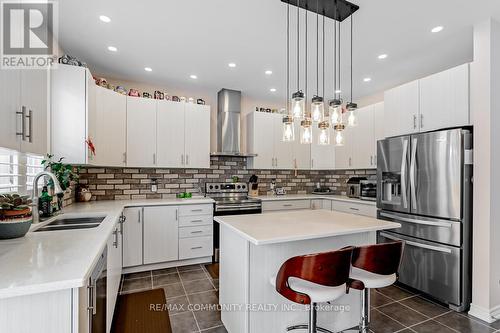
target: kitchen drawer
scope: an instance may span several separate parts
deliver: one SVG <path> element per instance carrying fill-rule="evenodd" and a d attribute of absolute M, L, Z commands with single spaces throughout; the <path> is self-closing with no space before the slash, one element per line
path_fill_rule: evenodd
<path fill-rule="evenodd" d="M 346 202 L 342 201 L 332 201 L 332 210 L 359 215 L 367 216 L 376 218 L 376 214 L 377 210 L 376 206 L 367 204 Z"/>
<path fill-rule="evenodd" d="M 186 227 L 197 226 L 210 225 L 210 227 L 213 223 L 213 216 L 211 215 L 203 215 L 201 216 L 180 216 L 179 219 L 179 227 Z"/>
<path fill-rule="evenodd" d="M 213 214 L 213 205 L 211 204 L 205 204 L 201 205 L 183 205 L 179 206 L 179 216 L 183 217 L 184 216 L 210 215 Z"/>
<path fill-rule="evenodd" d="M 213 226 L 211 225 L 202 225 L 204 226 L 185 227 L 179 228 L 179 238 L 187 238 L 194 237 L 211 236 L 213 233 Z"/>
<path fill-rule="evenodd" d="M 202 257 L 212 256 L 213 252 L 213 240 L 212 236 L 204 236 L 206 237 L 185 238 L 179 239 L 179 260 Z"/>
<path fill-rule="evenodd" d="M 311 209 L 311 200 L 277 200 L 275 201 L 267 201 L 262 203 L 262 211 L 275 211 L 286 210 L 290 210 Z"/>

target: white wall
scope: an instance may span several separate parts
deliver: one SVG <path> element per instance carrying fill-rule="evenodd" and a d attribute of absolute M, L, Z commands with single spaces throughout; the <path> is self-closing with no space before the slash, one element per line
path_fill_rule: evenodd
<path fill-rule="evenodd" d="M 474 26 L 474 60 L 471 66 L 471 110 L 474 128 L 474 174 L 473 239 L 473 296 L 470 314 L 490 322 L 500 314 L 500 194 L 498 190 L 500 184 L 500 150 L 497 145 L 500 141 L 500 97 L 498 93 L 500 89 L 500 24 L 492 20 L 488 20 Z"/>

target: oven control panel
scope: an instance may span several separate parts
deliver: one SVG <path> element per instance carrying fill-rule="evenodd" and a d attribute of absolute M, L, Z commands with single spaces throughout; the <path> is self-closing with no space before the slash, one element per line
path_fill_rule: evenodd
<path fill-rule="evenodd" d="M 245 183 L 206 183 L 205 186 L 205 193 L 244 193 L 248 192 L 248 185 Z"/>

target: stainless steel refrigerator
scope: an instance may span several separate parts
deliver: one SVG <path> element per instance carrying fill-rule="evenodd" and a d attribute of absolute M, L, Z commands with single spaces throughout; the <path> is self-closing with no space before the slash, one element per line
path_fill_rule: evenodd
<path fill-rule="evenodd" d="M 418 290 L 446 304 L 451 308 L 458 311 L 465 311 L 469 307 L 471 299 L 471 250 L 472 228 L 472 134 L 469 129 L 453 129 L 391 138 L 379 141 L 377 145 L 377 173 L 378 191 L 377 196 L 378 218 L 398 222 L 403 226 L 394 230 L 378 232 L 378 243 L 394 240 L 404 240 L 406 244 L 399 274 L 399 282 Z"/>

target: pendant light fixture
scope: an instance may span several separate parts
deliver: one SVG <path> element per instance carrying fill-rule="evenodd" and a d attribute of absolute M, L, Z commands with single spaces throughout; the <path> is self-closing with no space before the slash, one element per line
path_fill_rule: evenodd
<path fill-rule="evenodd" d="M 318 123 L 319 134 L 318 137 L 318 145 L 330 145 L 330 125 L 328 121 L 328 117 L 324 113 L 324 108 L 323 111 L 323 120 Z M 322 52 L 323 50 L 322 57 L 322 63 L 323 73 L 322 80 L 323 78 L 322 85 L 322 91 L 324 95 L 325 89 L 325 17 L 323 12 L 322 25 Z"/>
<path fill-rule="evenodd" d="M 301 121 L 301 128 L 300 143 L 303 144 L 311 144 L 312 142 L 312 121 L 309 119 L 305 119 Z"/>
<path fill-rule="evenodd" d="M 337 88 L 337 21 L 333 21 L 334 40 L 333 47 L 333 55 L 334 59 L 333 68 L 333 76 L 334 94 L 334 98 L 329 101 L 329 113 L 330 119 L 332 126 L 333 126 L 343 123 L 342 114 L 342 102 L 337 96 L 339 91 Z"/>
<path fill-rule="evenodd" d="M 286 115 L 282 118 L 283 130 L 283 135 L 282 140 L 285 142 L 291 142 L 295 140 L 294 126 L 293 122 L 293 118 L 290 114 L 289 106 L 288 102 L 289 98 L 289 90 L 290 86 L 289 81 L 289 27 L 289 4 L 287 4 L 287 18 L 286 22 L 287 36 L 287 43 L 286 41 L 287 49 L 287 74 L 286 105 Z"/>
<path fill-rule="evenodd" d="M 351 41 L 350 58 L 350 86 L 351 84 L 350 91 L 350 101 L 346 106 L 348 113 L 347 123 L 349 127 L 353 127 L 357 126 L 357 117 L 356 112 L 358 105 L 352 101 L 353 89 L 353 78 L 352 80 L 353 74 L 353 60 L 352 62 L 353 56 L 353 17 L 351 14 L 350 21 L 350 37 Z"/>
<path fill-rule="evenodd" d="M 311 110 L 311 117 L 314 122 L 319 122 L 323 121 L 324 117 L 324 108 L 323 97 L 319 96 L 319 1 L 317 0 L 316 17 L 316 76 L 316 95 L 314 95 L 312 99 Z"/>
<path fill-rule="evenodd" d="M 336 90 L 335 91 L 336 96 L 334 100 L 334 104 L 338 109 L 340 114 L 338 123 L 334 125 L 335 137 L 335 146 L 339 147 L 344 145 L 344 136 L 343 131 L 345 130 L 345 126 L 343 123 L 343 114 L 341 92 L 341 33 L 341 25 L 338 21 L 338 29 L 335 29 L 338 34 L 338 46 L 336 56 L 338 60 L 338 90 Z M 337 91 L 339 91 L 338 95 Z"/>
<path fill-rule="evenodd" d="M 341 124 L 339 124 L 334 126 L 335 134 L 335 146 L 343 146 L 344 144 L 344 139 L 343 132 L 345 129 L 345 125 Z"/>
<path fill-rule="evenodd" d="M 297 0 L 297 91 L 292 94 L 292 113 L 294 119 L 304 119 L 305 110 L 305 106 L 304 93 L 300 89 L 300 11 L 299 0 Z"/>

